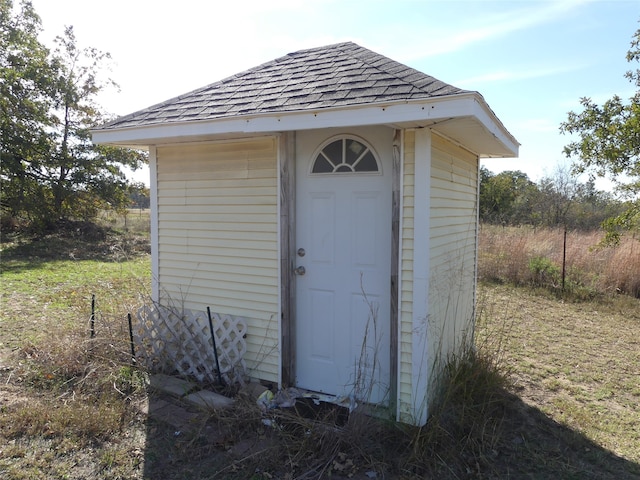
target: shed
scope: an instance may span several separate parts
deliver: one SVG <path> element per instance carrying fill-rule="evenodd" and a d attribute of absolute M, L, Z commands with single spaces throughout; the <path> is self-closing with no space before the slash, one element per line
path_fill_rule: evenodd
<path fill-rule="evenodd" d="M 458 88 L 350 42 L 295 52 L 93 129 L 94 143 L 148 148 L 150 167 L 153 300 L 158 303 L 177 302 L 195 311 L 207 309 L 244 318 L 247 326 L 245 362 L 251 378 L 340 398 L 347 397 L 385 408 L 398 421 L 419 425 L 426 423 L 444 363 L 471 343 L 474 325 L 477 257 L 479 164 L 480 157 L 515 157 L 519 146 L 479 93 Z"/>

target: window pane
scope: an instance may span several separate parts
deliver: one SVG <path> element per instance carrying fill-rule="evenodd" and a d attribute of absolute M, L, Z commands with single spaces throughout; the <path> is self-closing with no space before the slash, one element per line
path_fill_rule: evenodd
<path fill-rule="evenodd" d="M 321 153 L 316 159 L 311 173 L 329 173 L 333 172 L 333 167 Z"/>
<path fill-rule="evenodd" d="M 336 165 L 342 164 L 342 152 L 343 140 L 338 140 L 328 145 L 323 149 L 323 153 Z"/>
<path fill-rule="evenodd" d="M 350 166 L 346 165 L 340 165 L 336 170 L 336 172 L 353 172 L 353 170 Z"/>
<path fill-rule="evenodd" d="M 345 163 L 352 165 L 362 154 L 366 148 L 363 144 L 355 140 L 346 140 Z"/>
<path fill-rule="evenodd" d="M 360 172 L 377 172 L 378 168 L 376 160 L 371 151 L 368 151 L 364 156 L 358 163 L 355 168 L 355 171 Z"/>

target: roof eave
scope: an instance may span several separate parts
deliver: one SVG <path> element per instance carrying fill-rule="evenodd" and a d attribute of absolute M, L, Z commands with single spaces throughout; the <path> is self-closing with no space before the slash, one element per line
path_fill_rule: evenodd
<path fill-rule="evenodd" d="M 91 133 L 94 143 L 127 146 L 142 147 L 210 138 L 233 137 L 299 130 L 326 128 L 344 128 L 359 126 L 384 124 L 404 128 L 420 128 L 429 127 L 438 130 L 440 123 L 448 122 L 447 130 L 451 130 L 452 119 L 471 118 L 482 127 L 487 137 L 483 143 L 485 152 L 470 148 L 480 156 L 517 157 L 519 144 L 490 109 L 480 94 L 475 92 L 457 94 L 418 100 L 397 101 L 358 105 L 238 116 L 207 120 L 178 122 L 121 128 L 94 129 Z M 458 141 L 464 144 L 464 132 L 458 132 Z"/>

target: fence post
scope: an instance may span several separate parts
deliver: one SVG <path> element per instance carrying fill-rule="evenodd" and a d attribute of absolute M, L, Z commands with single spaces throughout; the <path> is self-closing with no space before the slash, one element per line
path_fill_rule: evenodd
<path fill-rule="evenodd" d="M 127 314 L 129 331 L 130 345 L 132 362 L 135 366 L 136 362 L 135 348 L 134 339 L 132 321 L 132 316 L 130 312 Z"/>
<path fill-rule="evenodd" d="M 566 255 L 567 237 L 567 233 L 566 226 L 564 230 L 563 251 L 562 273 L 562 290 L 564 293 L 565 289 L 565 285 L 566 267 Z"/>
<path fill-rule="evenodd" d="M 90 327 L 90 337 L 92 340 L 95 336 L 95 294 L 92 294 L 91 306 Z"/>

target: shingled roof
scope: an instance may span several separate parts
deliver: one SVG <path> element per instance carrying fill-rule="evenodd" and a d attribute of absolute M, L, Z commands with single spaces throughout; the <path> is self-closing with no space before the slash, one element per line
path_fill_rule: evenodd
<path fill-rule="evenodd" d="M 407 66 L 351 42 L 347 42 L 294 52 L 191 92 L 117 119 L 96 129 L 101 130 L 143 127 L 155 125 L 220 119 L 247 115 L 292 112 L 410 100 L 418 100 L 470 92 L 457 88 Z"/>

